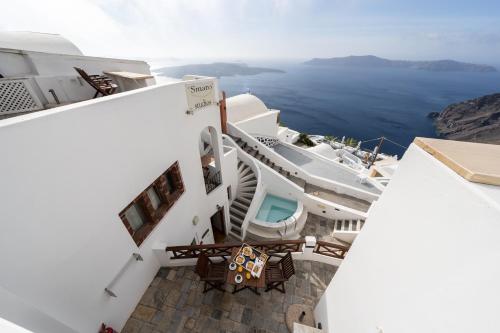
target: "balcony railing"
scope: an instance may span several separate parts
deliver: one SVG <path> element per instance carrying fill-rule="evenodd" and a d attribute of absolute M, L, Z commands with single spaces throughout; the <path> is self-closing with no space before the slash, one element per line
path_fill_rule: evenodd
<path fill-rule="evenodd" d="M 314 253 L 331 257 L 339 259 L 344 259 L 345 256 L 349 248 L 341 245 L 318 240 L 313 251 L 313 253 Z"/>
<path fill-rule="evenodd" d="M 169 259 L 187 259 L 196 258 L 201 254 L 211 257 L 230 257 L 233 248 L 241 246 L 242 242 L 236 242 L 232 243 L 206 244 L 199 245 L 181 246 L 168 246 L 165 251 L 173 253 Z M 298 239 L 296 240 L 268 241 L 260 242 L 246 242 L 250 245 L 265 252 L 267 254 L 273 256 L 278 256 L 291 252 L 297 252 L 302 253 L 308 249 L 304 249 L 305 239 Z M 312 249 L 312 253 L 338 259 L 344 259 L 349 248 L 341 245 L 322 241 L 317 241 Z"/>
<path fill-rule="evenodd" d="M 218 186 L 222 184 L 221 174 L 220 170 L 214 173 L 210 172 L 206 175 L 204 175 L 205 185 L 207 195 L 208 194 L 218 187 Z"/>
<path fill-rule="evenodd" d="M 166 251 L 171 251 L 172 253 L 171 259 L 183 259 L 196 258 L 201 254 L 211 257 L 231 256 L 231 252 L 234 247 L 238 247 L 242 245 L 241 241 L 232 243 L 208 244 L 185 246 L 171 246 L 166 248 Z M 246 242 L 255 248 L 263 251 L 269 255 L 283 254 L 287 252 L 301 252 L 303 244 L 305 244 L 305 240 L 301 239 L 297 240 L 274 241 L 256 242 Z"/>

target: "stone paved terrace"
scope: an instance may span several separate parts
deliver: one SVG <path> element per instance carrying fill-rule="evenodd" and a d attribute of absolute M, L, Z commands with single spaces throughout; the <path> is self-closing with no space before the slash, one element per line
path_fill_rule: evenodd
<path fill-rule="evenodd" d="M 303 229 L 300 234 L 301 237 L 310 236 L 315 236 L 317 240 L 320 240 L 332 243 L 335 243 L 346 246 L 350 246 L 350 244 L 342 241 L 338 239 L 333 236 L 334 232 L 334 221 L 330 219 L 317 215 L 309 213 L 305 224 Z"/>
<path fill-rule="evenodd" d="M 228 286 L 225 293 L 215 290 L 202 294 L 203 284 L 194 272 L 194 266 L 161 268 L 134 311 L 121 332 L 126 333 L 194 332 L 210 333 L 214 332 L 261 333 L 283 333 L 288 332 L 285 322 L 285 313 L 289 305 L 297 303 L 309 305 L 314 307 L 335 273 L 337 267 L 315 262 L 294 260 L 296 274 L 286 284 L 286 295 L 274 290 L 266 293 L 262 291 L 261 296 L 256 295 L 249 290 L 244 290 L 236 294 L 231 294 L 232 286 Z"/>

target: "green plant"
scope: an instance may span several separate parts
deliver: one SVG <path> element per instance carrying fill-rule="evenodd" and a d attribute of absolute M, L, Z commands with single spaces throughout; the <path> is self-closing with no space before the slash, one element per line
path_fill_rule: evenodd
<path fill-rule="evenodd" d="M 310 147 L 315 146 L 314 142 L 310 139 L 309 140 L 308 134 L 304 133 L 300 133 L 299 136 L 298 142 L 299 142 L 305 145 Z"/>
<path fill-rule="evenodd" d="M 338 138 L 334 136 L 329 135 L 325 135 L 327 136 L 324 136 L 324 139 L 327 141 L 338 141 Z"/>
<path fill-rule="evenodd" d="M 358 142 L 356 139 L 350 137 L 345 140 L 345 144 L 352 147 L 356 147 Z"/>

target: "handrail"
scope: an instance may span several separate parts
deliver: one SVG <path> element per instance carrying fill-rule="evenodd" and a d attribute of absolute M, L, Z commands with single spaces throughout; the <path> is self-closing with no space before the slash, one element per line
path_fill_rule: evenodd
<path fill-rule="evenodd" d="M 344 259 L 346 254 L 349 249 L 350 248 L 340 245 L 318 240 L 314 249 L 313 252 L 314 253 L 340 259 Z"/>
<path fill-rule="evenodd" d="M 218 187 L 218 186 L 222 184 L 221 174 L 220 170 L 218 171 L 210 174 L 204 177 L 205 183 L 206 193 L 208 194 Z"/>
<path fill-rule="evenodd" d="M 239 247 L 244 243 L 238 242 L 231 242 L 233 243 L 209 244 L 182 246 L 172 246 L 166 247 L 166 251 L 169 251 L 173 253 L 172 259 L 180 259 L 197 258 L 201 253 L 209 257 L 231 256 L 232 248 Z M 264 251 L 269 255 L 291 252 L 302 252 L 302 248 L 305 243 L 305 239 L 300 239 L 296 240 L 271 241 L 255 242 L 245 242 L 249 245 Z"/>
<path fill-rule="evenodd" d="M 243 242 L 232 242 L 230 243 L 208 244 L 181 246 L 170 246 L 166 247 L 165 251 L 173 253 L 170 259 L 185 259 L 198 258 L 201 253 L 209 257 L 222 257 L 231 256 L 233 248 L 242 246 Z M 249 245 L 266 252 L 270 256 L 282 254 L 288 252 L 304 252 L 305 239 L 298 239 L 296 240 L 266 241 L 258 242 L 245 242 Z M 312 252 L 316 254 L 339 259 L 344 259 L 350 247 L 318 240 Z"/>

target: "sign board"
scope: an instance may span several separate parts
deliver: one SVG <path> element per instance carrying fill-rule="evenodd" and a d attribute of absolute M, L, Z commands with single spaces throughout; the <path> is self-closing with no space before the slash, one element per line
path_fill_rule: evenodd
<path fill-rule="evenodd" d="M 190 82 L 185 85 L 187 99 L 189 111 L 196 111 L 205 107 L 216 105 L 215 92 L 215 82 L 211 81 L 204 81 L 202 82 Z"/>

